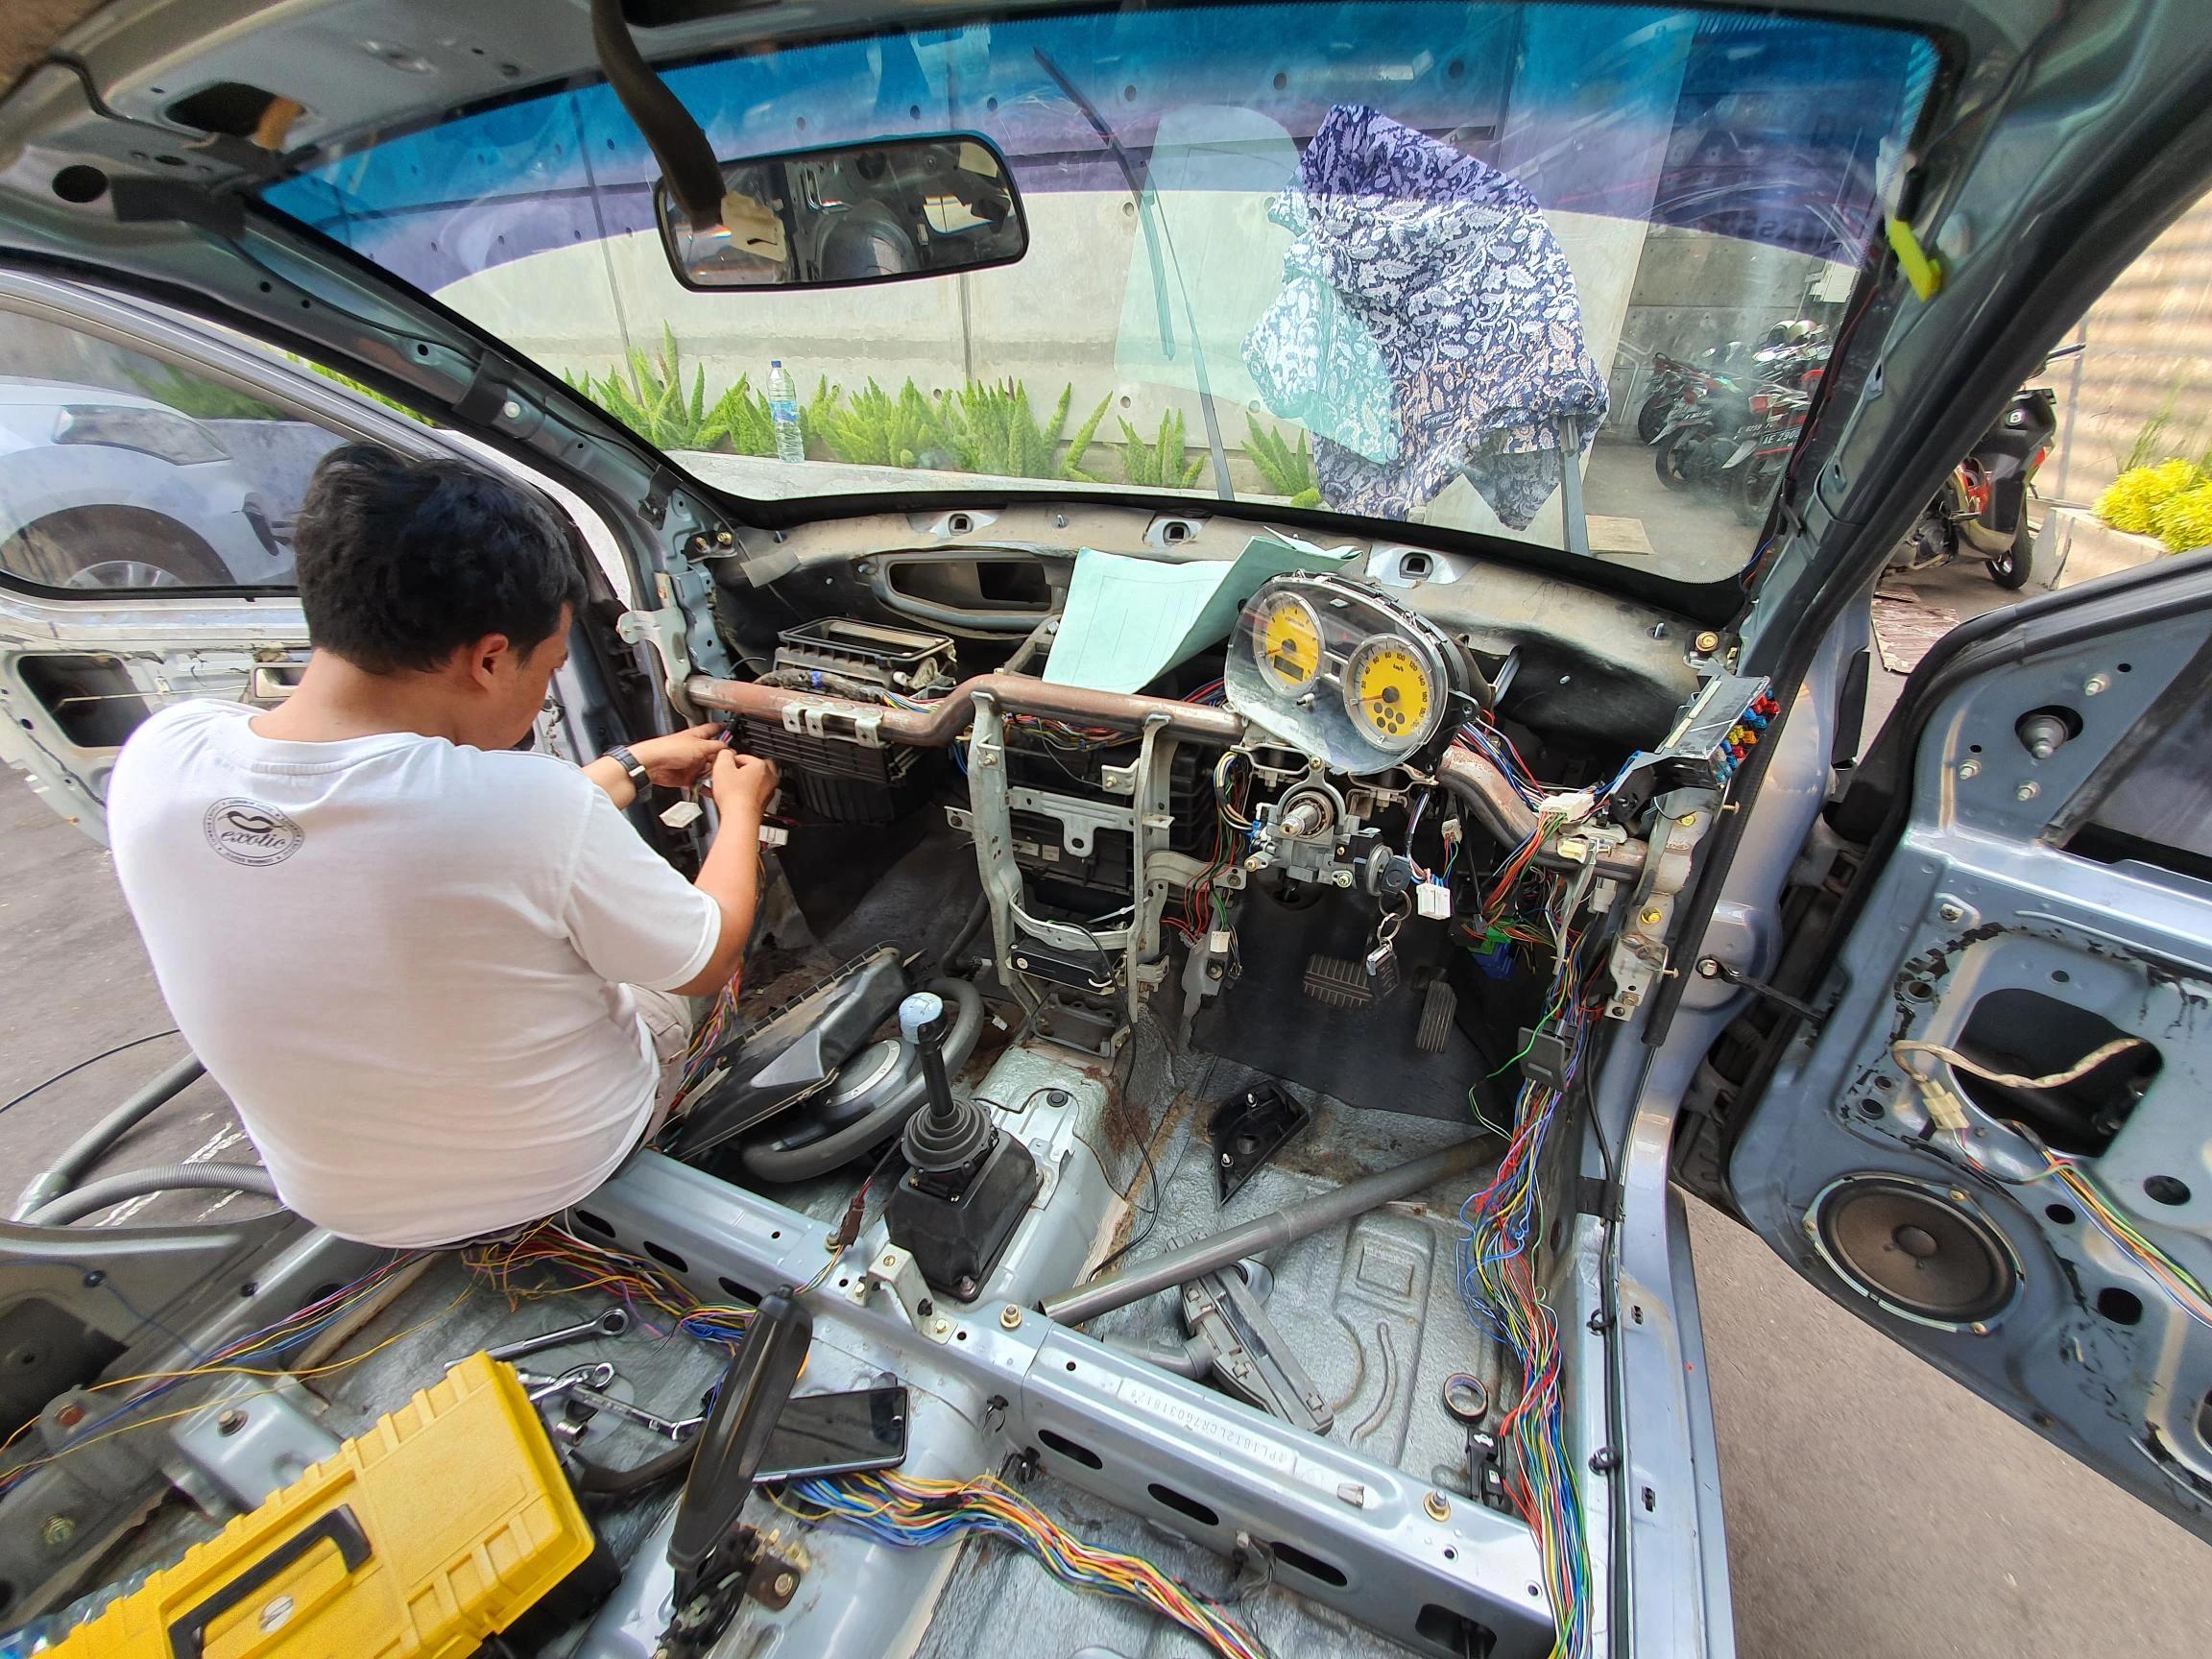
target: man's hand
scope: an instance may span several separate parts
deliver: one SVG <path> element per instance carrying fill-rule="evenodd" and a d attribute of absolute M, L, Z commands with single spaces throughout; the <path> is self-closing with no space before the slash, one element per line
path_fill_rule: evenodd
<path fill-rule="evenodd" d="M 709 789 L 723 816 L 749 815 L 757 824 L 777 791 L 780 779 L 778 767 L 771 760 L 732 751 L 724 747 L 713 757 Z"/>
<path fill-rule="evenodd" d="M 684 789 L 702 781 L 713 768 L 716 757 L 728 752 L 720 724 L 709 722 L 673 733 L 641 740 L 628 746 L 639 764 L 643 766 L 653 783 L 663 788 Z"/>

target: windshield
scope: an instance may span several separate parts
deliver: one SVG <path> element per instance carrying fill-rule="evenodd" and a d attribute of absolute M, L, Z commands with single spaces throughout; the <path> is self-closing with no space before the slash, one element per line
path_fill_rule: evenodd
<path fill-rule="evenodd" d="M 1669 9 L 1367 2 L 1061 14 L 786 48 L 668 70 L 665 78 L 726 159 L 897 135 L 980 132 L 1010 163 L 1031 240 L 1015 265 L 859 288 L 694 292 L 676 281 L 654 230 L 652 156 L 605 84 L 565 87 L 364 140 L 262 193 L 266 204 L 360 252 L 560 374 L 708 481 L 753 498 L 1001 486 L 1008 479 L 1286 504 L 1503 535 L 1699 581 L 1743 567 L 1881 224 L 1879 204 L 1935 66 L 1927 42 L 1899 31 Z M 780 448 L 767 399 L 774 359 L 793 380 L 802 442 Z"/>

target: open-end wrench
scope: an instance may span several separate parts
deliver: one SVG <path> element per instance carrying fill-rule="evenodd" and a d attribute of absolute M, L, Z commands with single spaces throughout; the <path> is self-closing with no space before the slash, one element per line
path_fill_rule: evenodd
<path fill-rule="evenodd" d="M 510 1362 L 536 1353 L 595 1337 L 614 1337 L 623 1334 L 630 1327 L 632 1319 L 627 1310 L 618 1306 L 609 1309 L 592 1320 L 493 1347 L 486 1351 L 492 1358 Z"/>
<path fill-rule="evenodd" d="M 601 1410 L 674 1440 L 680 1440 L 696 1431 L 705 1421 L 705 1415 L 680 1420 L 665 1417 L 601 1391 L 601 1387 L 579 1381 L 564 1390 L 566 1398 L 575 1406 L 594 1410 Z"/>
<path fill-rule="evenodd" d="M 617 1372 L 612 1362 L 600 1361 L 595 1363 L 577 1366 L 555 1377 L 518 1369 L 517 1375 L 525 1388 L 526 1396 L 532 1403 L 541 1403 L 556 1397 L 572 1395 L 579 1388 L 603 1389 L 614 1381 Z"/>

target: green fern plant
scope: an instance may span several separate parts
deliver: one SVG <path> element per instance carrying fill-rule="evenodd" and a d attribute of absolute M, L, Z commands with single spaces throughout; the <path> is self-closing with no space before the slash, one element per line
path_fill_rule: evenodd
<path fill-rule="evenodd" d="M 1187 437 L 1184 419 L 1178 410 L 1163 415 L 1156 440 L 1148 445 L 1125 418 L 1120 420 L 1125 441 L 1121 457 L 1125 481 L 1133 486 L 1151 488 L 1193 488 L 1205 464 L 1204 454 L 1186 460 Z"/>
<path fill-rule="evenodd" d="M 1032 413 L 1025 387 L 1010 379 L 1002 384 L 971 382 L 941 399 L 939 410 L 949 445 L 960 469 L 971 471 L 1006 476 L 1097 482 L 1080 467 L 1111 400 L 1104 397 L 1063 446 L 1063 437 L 1071 409 L 1072 385 L 1065 385 L 1048 420 L 1041 423 Z"/>
<path fill-rule="evenodd" d="M 765 395 L 752 390 L 749 375 L 741 375 L 734 385 L 725 390 L 708 409 L 690 447 L 701 449 L 722 448 L 740 455 L 768 457 L 777 453 L 773 420 Z"/>
<path fill-rule="evenodd" d="M 680 349 L 671 326 L 664 323 L 661 350 L 652 357 L 634 346 L 629 353 L 627 377 L 612 373 L 593 380 L 589 375 L 566 375 L 569 385 L 595 402 L 656 447 L 665 450 L 711 448 L 717 437 L 728 431 L 734 411 L 723 408 L 727 394 L 710 407 L 706 398 L 704 368 L 695 370 L 686 392 Z"/>
<path fill-rule="evenodd" d="M 435 420 L 384 394 L 346 374 L 318 363 L 307 362 L 303 365 L 319 375 L 346 388 L 360 397 L 383 406 L 421 424 L 435 427 L 439 424 Z M 303 363 L 302 359 L 293 356 L 289 359 L 295 363 Z"/>
<path fill-rule="evenodd" d="M 1320 506 L 1322 500 L 1314 469 L 1308 436 L 1304 429 L 1298 429 L 1296 449 L 1290 448 L 1280 428 L 1264 427 L 1248 420 L 1246 454 L 1260 471 L 1271 493 L 1288 497 L 1288 504 L 1295 507 Z"/>
<path fill-rule="evenodd" d="M 166 365 L 155 365 L 144 371 L 131 371 L 129 377 L 144 395 L 187 417 L 202 420 L 234 420 L 269 421 L 285 419 L 283 412 L 259 397 L 198 376 L 182 374 Z"/>
<path fill-rule="evenodd" d="M 908 379 L 896 395 L 886 393 L 873 377 L 865 388 L 852 394 L 839 408 L 834 397 L 819 397 L 818 434 L 825 447 L 838 462 L 911 469 L 925 464 L 926 457 L 949 447 L 938 409 Z"/>

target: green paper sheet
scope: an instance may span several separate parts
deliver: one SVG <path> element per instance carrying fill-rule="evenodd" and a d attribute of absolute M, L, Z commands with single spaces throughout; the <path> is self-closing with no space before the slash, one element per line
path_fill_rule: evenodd
<path fill-rule="evenodd" d="M 1334 569 L 1355 553 L 1352 547 L 1325 548 L 1294 539 L 1257 537 L 1235 561 L 1168 562 L 1080 548 L 1062 618 L 1044 675 L 1048 682 L 1122 694 L 1137 693 L 1169 668 L 1226 638 L 1241 606 L 1267 579 L 1285 573 Z"/>

